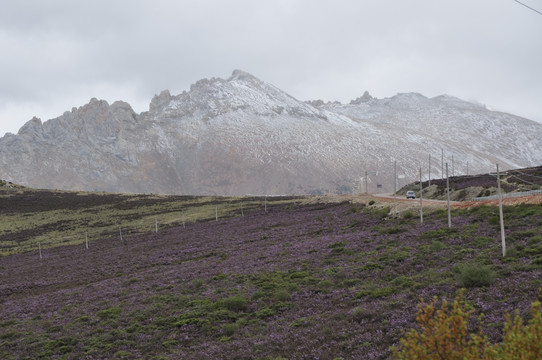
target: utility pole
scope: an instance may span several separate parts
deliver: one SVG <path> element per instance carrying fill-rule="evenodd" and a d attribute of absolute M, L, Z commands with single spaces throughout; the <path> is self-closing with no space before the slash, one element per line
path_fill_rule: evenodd
<path fill-rule="evenodd" d="M 442 179 L 444 179 L 444 161 L 443 150 L 441 147 L 441 169 Z"/>
<path fill-rule="evenodd" d="M 428 179 L 428 185 L 431 186 L 431 154 L 429 154 L 429 164 L 428 177 L 429 181 Z"/>
<path fill-rule="evenodd" d="M 502 199 L 501 188 L 500 183 L 500 179 L 499 166 L 500 165 L 496 164 L 497 172 L 497 184 L 499 201 L 499 205 L 500 227 L 501 231 L 502 249 L 502 256 L 504 257 L 506 254 L 506 246 L 505 239 L 504 222 L 503 218 Z"/>
<path fill-rule="evenodd" d="M 450 200 L 449 182 L 448 171 L 448 163 L 446 163 L 446 175 L 447 193 L 447 199 L 448 217 L 448 227 L 451 228 L 451 219 Z"/>
<path fill-rule="evenodd" d="M 365 171 L 365 194 L 368 194 L 368 171 Z"/>
<path fill-rule="evenodd" d="M 420 202 L 420 223 L 423 224 L 423 196 L 422 191 L 423 193 L 422 173 L 422 169 L 421 166 L 419 170 L 420 180 L 420 196 L 419 194 Z"/>
<path fill-rule="evenodd" d="M 394 211 L 395 215 L 397 213 L 396 206 L 396 201 L 397 183 L 397 177 L 396 164 L 396 160 L 394 160 Z"/>

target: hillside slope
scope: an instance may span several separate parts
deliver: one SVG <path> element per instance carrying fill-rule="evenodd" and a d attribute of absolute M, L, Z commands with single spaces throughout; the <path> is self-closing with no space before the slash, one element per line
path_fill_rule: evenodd
<path fill-rule="evenodd" d="M 481 207 L 453 212 L 453 228 L 448 230 L 445 210 L 427 214 L 422 225 L 416 217 L 388 218 L 388 211 L 365 203 L 324 203 L 313 199 L 312 203 L 290 202 L 252 208 L 242 216 L 180 224 L 141 234 L 126 234 L 123 242 L 117 237 L 92 238 L 88 250 L 83 244 L 43 249 L 41 260 L 37 250 L 0 257 L 2 276 L 0 283 L 0 356 L 4 359 L 42 358 L 93 359 L 117 358 L 226 359 L 243 358 L 334 359 L 390 359 L 390 345 L 397 345 L 404 331 L 414 327 L 417 307 L 420 298 L 429 303 L 434 296 L 452 299 L 461 287 L 467 287 L 465 297 L 475 310 L 474 319 L 483 312 L 486 325 L 483 329 L 493 343 L 501 340 L 505 313 L 517 310 L 525 318 L 542 285 L 542 207 L 530 205 L 505 208 L 508 255 L 502 258 L 496 207 Z M 22 215 L 54 210 L 61 216 L 69 216 L 75 205 L 81 213 L 79 227 L 99 211 L 109 215 L 105 221 L 120 224 L 120 220 L 137 222 L 151 214 L 167 214 L 171 205 L 166 198 L 88 195 L 84 203 L 78 194 L 56 194 L 61 201 L 50 201 L 55 194 L 36 192 L 34 197 L 21 198 L 17 209 L 2 207 L 1 212 L 17 211 Z M 212 206 L 227 206 L 230 200 L 218 199 Z M 74 220 L 54 225 L 59 229 L 72 225 Z M 479 274 L 474 282 L 469 280 L 468 273 Z M 152 212 L 142 215 L 142 207 Z"/>
<path fill-rule="evenodd" d="M 423 193 L 424 198 L 445 200 L 447 197 L 447 187 L 449 184 L 450 199 L 454 201 L 470 201 L 474 198 L 495 197 L 498 193 L 497 176 L 496 172 L 484 174 L 455 176 L 450 177 L 448 181 L 445 179 L 433 179 L 431 182 L 427 181 L 422 181 Z M 504 197 L 513 196 L 516 192 L 518 195 L 523 194 L 535 193 L 542 190 L 542 166 L 509 170 L 500 173 L 501 187 L 501 195 Z M 403 196 L 408 190 L 415 191 L 417 197 L 419 197 L 420 181 L 406 185 L 397 192 Z"/>

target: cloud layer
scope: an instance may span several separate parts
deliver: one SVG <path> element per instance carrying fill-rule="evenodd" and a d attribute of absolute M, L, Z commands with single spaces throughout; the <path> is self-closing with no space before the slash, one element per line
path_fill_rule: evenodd
<path fill-rule="evenodd" d="M 3 50 L 0 62 L 0 137 L 7 131 L 15 132 L 34 115 L 46 120 L 86 103 L 93 97 L 114 101 L 126 100 L 139 112 L 146 110 L 153 95 L 166 88 L 175 94 L 188 89 L 191 83 L 205 77 L 228 77 L 235 68 L 243 69 L 302 100 L 315 99 L 349 101 L 367 90 L 376 97 L 388 97 L 400 92 L 419 92 L 429 97 L 446 93 L 468 100 L 484 103 L 497 110 L 508 112 L 542 122 L 542 69 L 542 46 L 538 43 L 542 29 L 542 16 L 510 0 L 457 1 L 444 3 L 427 0 L 398 1 L 312 0 L 251 0 L 113 1 L 21 0 L 4 4 L 0 16 L 0 45 Z"/>

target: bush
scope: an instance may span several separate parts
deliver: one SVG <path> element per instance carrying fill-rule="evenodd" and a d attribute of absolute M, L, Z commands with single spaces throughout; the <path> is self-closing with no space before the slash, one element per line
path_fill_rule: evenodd
<path fill-rule="evenodd" d="M 466 264 L 459 267 L 459 282 L 461 287 L 469 288 L 476 287 L 482 287 L 491 285 L 496 277 L 496 273 L 489 267 L 491 266 L 476 264 Z"/>
<path fill-rule="evenodd" d="M 507 314 L 504 329 L 503 343 L 491 344 L 481 330 L 483 324 L 479 324 L 477 332 L 473 333 L 468 333 L 468 326 L 474 310 L 463 301 L 464 288 L 451 304 L 443 299 L 440 309 L 436 308 L 437 299 L 435 297 L 429 305 L 421 302 L 416 319 L 422 330 L 419 331 L 412 329 L 406 333 L 400 341 L 401 346 L 400 350 L 393 345 L 392 350 L 394 359 L 418 359 L 433 360 L 442 359 L 475 360 L 481 359 L 486 360 L 493 359 L 497 360 L 514 359 L 534 360 L 542 358 L 542 318 L 540 310 L 541 301 L 532 302 L 532 318 L 525 327 L 522 319 L 517 312 L 513 319 Z"/>
<path fill-rule="evenodd" d="M 368 289 L 363 289 L 356 293 L 356 297 L 359 298 L 363 297 L 368 296 L 372 298 L 376 298 L 385 297 L 391 295 L 396 292 L 396 289 L 392 287 L 386 287 L 376 288 L 372 287 Z"/>
<path fill-rule="evenodd" d="M 536 246 L 540 244 L 542 244 L 542 235 L 537 235 L 530 237 L 527 241 L 527 245 L 530 246 Z"/>
<path fill-rule="evenodd" d="M 510 315 L 506 315 L 506 321 L 504 329 L 504 335 L 502 343 L 495 346 L 494 352 L 496 353 L 499 359 L 519 359 L 534 360 L 542 358 L 542 326 L 541 303 L 538 301 L 531 304 L 531 308 L 532 318 L 525 327 L 523 321 L 517 311 L 513 320 Z"/>
<path fill-rule="evenodd" d="M 323 280 L 318 283 L 318 287 L 319 291 L 326 292 L 328 292 L 332 287 L 333 289 L 333 284 L 330 280 L 324 279 L 326 280 Z"/>
<path fill-rule="evenodd" d="M 265 318 L 270 317 L 276 314 L 276 311 L 270 308 L 266 307 L 254 313 L 255 316 L 259 318 Z"/>
<path fill-rule="evenodd" d="M 400 340 L 402 350 L 392 347 L 394 359 L 423 359 L 427 360 L 438 359 L 481 359 L 485 349 L 486 339 L 479 333 L 468 335 L 467 326 L 474 310 L 463 301 L 463 292 L 450 304 L 444 299 L 439 310 L 436 306 L 437 300 L 436 296 L 430 304 L 421 301 L 416 319 L 421 328 L 420 332 L 412 329 Z"/>
<path fill-rule="evenodd" d="M 97 316 L 102 319 L 106 320 L 107 319 L 114 319 L 118 317 L 119 317 L 122 312 L 122 309 L 118 307 L 110 307 L 110 308 L 103 310 L 97 312 Z"/>
<path fill-rule="evenodd" d="M 286 301 L 290 300 L 291 296 L 289 291 L 285 289 L 279 289 L 273 294 L 273 298 L 278 301 Z"/>
<path fill-rule="evenodd" d="M 372 320 L 376 315 L 376 314 L 370 311 L 364 309 L 360 307 L 357 307 L 353 310 L 352 315 L 352 319 L 356 322 L 360 323 L 364 321 Z"/>
<path fill-rule="evenodd" d="M 217 308 L 225 308 L 231 311 L 235 311 L 238 312 L 246 310 L 246 309 L 248 305 L 248 301 L 243 296 L 237 295 L 236 296 L 232 296 L 224 299 L 216 303 Z"/>
<path fill-rule="evenodd" d="M 225 336 L 231 336 L 235 334 L 239 328 L 239 326 L 238 324 L 234 324 L 228 323 L 230 324 L 225 324 L 222 326 L 222 330 Z"/>
<path fill-rule="evenodd" d="M 498 216 L 494 216 L 490 218 L 489 217 L 488 223 L 491 225 L 498 225 L 500 222 L 500 220 Z"/>
<path fill-rule="evenodd" d="M 437 252 L 445 248 L 446 246 L 444 243 L 438 240 L 433 240 L 429 246 L 429 249 L 433 252 Z"/>

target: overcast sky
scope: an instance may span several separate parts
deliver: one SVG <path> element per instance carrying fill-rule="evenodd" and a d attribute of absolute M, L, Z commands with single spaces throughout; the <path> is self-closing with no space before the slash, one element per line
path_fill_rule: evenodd
<path fill-rule="evenodd" d="M 113 102 L 120 99 L 129 102 L 136 112 L 146 111 L 153 95 L 165 89 L 177 95 L 199 79 L 213 77 L 228 78 L 234 69 L 241 69 L 280 88 L 300 100 L 350 101 L 368 91 L 377 98 L 391 97 L 400 92 L 418 92 L 429 97 L 445 94 L 485 104 L 492 109 L 511 113 L 542 122 L 542 16 L 512 0 L 237 0 L 19 0 L 2 2 L 0 20 L 0 137 L 7 132 L 17 133 L 20 127 L 35 115 L 45 121 L 87 103 L 93 97 Z M 542 12 L 542 0 L 521 0 L 525 4 Z"/>

